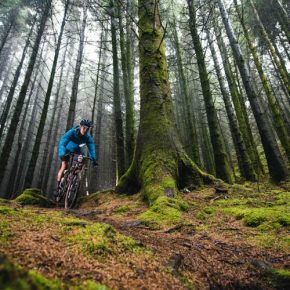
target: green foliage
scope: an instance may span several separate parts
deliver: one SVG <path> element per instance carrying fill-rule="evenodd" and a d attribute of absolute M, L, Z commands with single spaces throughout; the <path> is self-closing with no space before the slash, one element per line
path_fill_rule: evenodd
<path fill-rule="evenodd" d="M 49 207 L 52 206 L 51 202 L 40 193 L 42 193 L 41 190 L 34 188 L 31 188 L 27 189 L 19 196 L 14 200 L 18 201 L 16 202 L 22 205 L 33 205 L 45 207 Z"/>

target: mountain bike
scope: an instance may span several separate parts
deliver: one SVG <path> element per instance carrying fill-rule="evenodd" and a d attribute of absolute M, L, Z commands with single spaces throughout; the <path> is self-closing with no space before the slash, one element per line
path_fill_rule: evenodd
<path fill-rule="evenodd" d="M 89 158 L 81 154 L 69 153 L 70 159 L 67 171 L 65 169 L 64 175 L 61 180 L 59 187 L 58 195 L 56 197 L 56 204 L 63 203 L 66 209 L 71 209 L 75 205 L 78 195 L 82 177 L 85 169 L 85 163 Z"/>

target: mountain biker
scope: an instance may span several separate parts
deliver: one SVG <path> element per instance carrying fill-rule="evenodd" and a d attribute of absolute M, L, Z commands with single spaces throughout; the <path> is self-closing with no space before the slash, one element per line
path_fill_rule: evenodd
<path fill-rule="evenodd" d="M 97 166 L 96 157 L 95 145 L 92 137 L 89 130 L 92 125 L 90 121 L 86 119 L 82 119 L 79 125 L 71 129 L 64 134 L 60 140 L 58 148 L 58 154 L 61 160 L 61 166 L 57 175 L 57 189 L 55 193 L 56 197 L 58 195 L 60 184 L 61 179 L 66 168 L 67 169 L 70 156 L 67 154 L 70 153 L 82 154 L 80 144 L 87 144 L 90 159 L 93 161 L 93 166 Z"/>

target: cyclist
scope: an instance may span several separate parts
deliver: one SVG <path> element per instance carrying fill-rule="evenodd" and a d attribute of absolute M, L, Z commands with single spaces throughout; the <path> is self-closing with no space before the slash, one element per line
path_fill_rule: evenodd
<path fill-rule="evenodd" d="M 57 175 L 57 189 L 55 193 L 57 197 L 60 187 L 60 182 L 64 172 L 66 168 L 67 169 L 70 156 L 67 154 L 70 153 L 82 154 L 80 144 L 86 144 L 88 148 L 89 156 L 92 161 L 94 166 L 97 166 L 96 158 L 96 154 L 94 142 L 92 137 L 89 132 L 90 127 L 92 125 L 90 121 L 86 119 L 82 119 L 79 125 L 71 129 L 64 134 L 60 140 L 58 148 L 58 154 L 61 160 L 61 166 Z"/>

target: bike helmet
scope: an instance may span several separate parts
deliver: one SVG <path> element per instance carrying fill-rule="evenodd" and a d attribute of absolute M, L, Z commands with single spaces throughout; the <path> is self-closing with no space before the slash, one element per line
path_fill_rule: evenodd
<path fill-rule="evenodd" d="M 92 126 L 91 120 L 90 122 L 88 119 L 82 119 L 80 123 L 81 126 L 85 126 L 89 128 Z"/>

